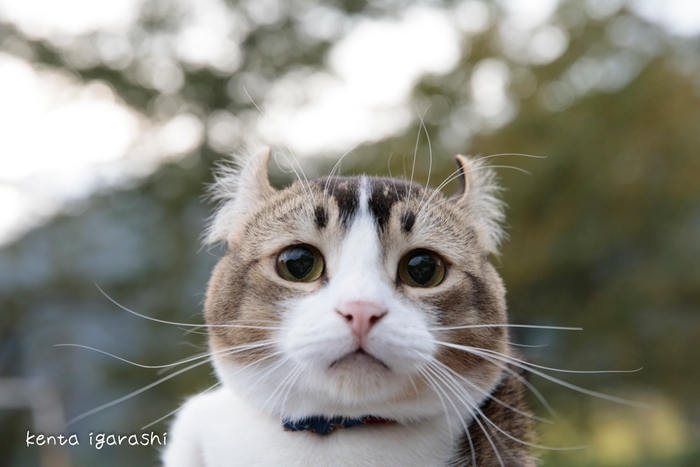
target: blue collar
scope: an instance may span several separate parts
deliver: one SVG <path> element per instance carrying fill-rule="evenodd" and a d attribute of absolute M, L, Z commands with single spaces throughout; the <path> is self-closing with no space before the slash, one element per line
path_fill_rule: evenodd
<path fill-rule="evenodd" d="M 312 416 L 297 420 L 293 420 L 287 419 L 283 420 L 283 430 L 292 432 L 301 431 L 308 431 L 315 434 L 324 435 L 330 434 L 334 429 L 345 428 L 357 425 L 388 424 L 398 423 L 396 421 L 368 415 L 365 416 L 357 417 L 336 416 L 330 418 L 323 416 Z"/>

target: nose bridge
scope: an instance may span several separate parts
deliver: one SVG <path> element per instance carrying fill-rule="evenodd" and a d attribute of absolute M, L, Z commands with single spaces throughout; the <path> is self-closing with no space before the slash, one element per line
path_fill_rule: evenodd
<path fill-rule="evenodd" d="M 381 304 L 384 300 L 386 292 L 386 286 L 382 272 L 382 255 L 380 242 L 374 223 L 368 215 L 362 215 L 357 218 L 351 227 L 341 248 L 335 283 L 339 303 L 361 301 Z"/>

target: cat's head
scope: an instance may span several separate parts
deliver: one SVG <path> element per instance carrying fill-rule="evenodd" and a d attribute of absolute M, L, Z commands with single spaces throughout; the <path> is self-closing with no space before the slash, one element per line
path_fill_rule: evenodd
<path fill-rule="evenodd" d="M 229 249 L 215 269 L 209 284 L 205 309 L 214 361 L 220 378 L 265 411 L 286 419 L 315 415 L 374 415 L 402 421 L 442 413 L 445 408 L 438 386 L 459 385 L 478 405 L 500 378 L 500 366 L 449 345 L 465 346 L 507 353 L 506 312 L 503 283 L 486 257 L 496 252 L 502 237 L 503 204 L 494 197 L 497 190 L 492 170 L 462 156 L 457 156 L 460 190 L 449 200 L 437 191 L 404 180 L 368 177 L 334 177 L 298 181 L 280 191 L 270 186 L 267 174 L 269 149 L 240 159 L 238 167 L 222 170 L 213 189 L 221 204 L 208 231 L 207 242 L 226 241 Z"/>

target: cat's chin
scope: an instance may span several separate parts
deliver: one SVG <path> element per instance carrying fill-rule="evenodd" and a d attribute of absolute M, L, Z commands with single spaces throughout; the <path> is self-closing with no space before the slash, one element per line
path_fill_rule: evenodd
<path fill-rule="evenodd" d="M 376 401 L 377 396 L 381 395 L 388 396 L 396 392 L 399 387 L 397 375 L 393 373 L 385 363 L 368 353 L 360 350 L 350 353 L 333 362 L 324 373 L 323 378 L 326 388 L 330 389 L 329 393 L 339 396 L 347 402 L 353 402 Z"/>
<path fill-rule="evenodd" d="M 358 353 L 340 358 L 333 368 L 307 368 L 300 372 L 279 362 L 274 362 L 262 367 L 240 364 L 215 357 L 215 365 L 219 377 L 225 386 L 259 409 L 274 417 L 294 419 L 320 415 L 333 416 L 340 414 L 355 417 L 371 415 L 398 421 L 400 423 L 429 418 L 443 413 L 443 406 L 435 392 L 426 387 L 426 383 L 412 375 L 390 370 L 383 363 L 367 354 Z M 269 371 L 274 367 L 278 372 Z"/>
<path fill-rule="evenodd" d="M 316 375 L 316 380 L 321 383 L 305 387 L 305 390 L 309 392 L 323 393 L 328 399 L 335 399 L 335 403 L 353 406 L 368 404 L 382 404 L 398 400 L 408 401 L 417 397 L 409 378 L 405 375 L 391 371 L 384 363 L 369 354 L 361 352 L 353 352 L 336 361 L 333 365 L 321 374 Z"/>

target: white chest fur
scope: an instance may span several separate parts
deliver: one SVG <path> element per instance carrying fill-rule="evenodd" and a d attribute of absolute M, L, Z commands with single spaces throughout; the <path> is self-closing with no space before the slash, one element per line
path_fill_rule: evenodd
<path fill-rule="evenodd" d="M 280 467 L 325 467 L 329 466 L 358 467 L 388 466 L 445 467 L 454 449 L 454 436 L 450 431 L 444 416 L 409 425 L 366 425 L 337 430 L 326 436 L 303 432 L 284 432 L 279 421 L 260 413 L 226 387 L 190 400 L 179 414 L 169 434 L 169 445 L 163 459 L 166 467 Z"/>

